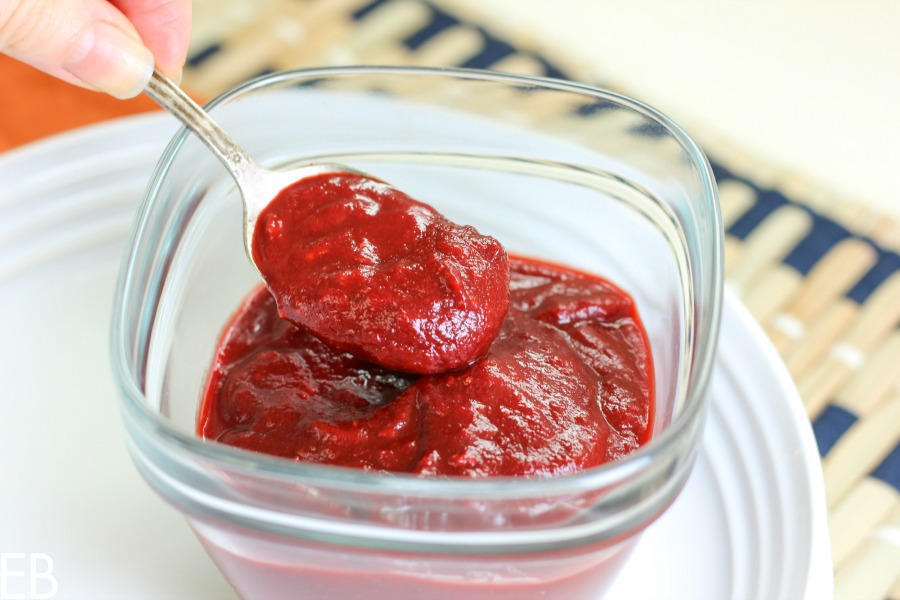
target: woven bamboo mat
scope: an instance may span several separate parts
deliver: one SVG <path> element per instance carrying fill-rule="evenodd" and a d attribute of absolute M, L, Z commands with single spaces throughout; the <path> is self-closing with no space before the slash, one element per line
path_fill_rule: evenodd
<path fill-rule="evenodd" d="M 719 183 L 726 234 L 726 278 L 761 324 L 784 359 L 800 391 L 819 445 L 826 486 L 837 598 L 900 599 L 900 332 L 900 223 L 836 196 L 706 133 L 689 128 L 710 156 Z M 566 78 L 616 89 L 615 82 L 596 81 L 590 71 L 571 57 L 556 56 L 527 36 L 486 26 L 476 15 L 451 14 L 422 0 L 195 0 L 195 30 L 183 84 L 201 97 L 213 96 L 253 76 L 282 69 L 354 64 L 457 66 Z"/>

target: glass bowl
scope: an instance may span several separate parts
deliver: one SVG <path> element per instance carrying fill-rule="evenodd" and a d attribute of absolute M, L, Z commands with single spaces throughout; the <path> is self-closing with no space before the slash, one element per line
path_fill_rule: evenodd
<path fill-rule="evenodd" d="M 596 598 L 609 584 L 640 535 L 677 497 L 695 461 L 707 402 L 705 392 L 716 344 L 722 289 L 722 236 L 715 181 L 701 149 L 678 127 L 651 107 L 614 93 L 567 82 L 463 70 L 373 67 L 308 70 L 272 74 L 242 85 L 208 105 L 217 120 L 261 163 L 272 168 L 322 161 L 348 164 L 388 181 L 455 220 L 498 238 L 511 253 L 555 262 L 608 278 L 633 295 L 646 328 L 655 364 L 656 405 L 652 441 L 625 459 L 575 474 L 550 478 L 425 478 L 293 462 L 204 441 L 195 434 L 198 404 L 220 332 L 258 280 L 242 246 L 242 206 L 228 173 L 196 138 L 183 131 L 173 139 L 154 172 L 135 222 L 116 291 L 112 331 L 112 359 L 130 451 L 139 471 L 157 493 L 183 514 L 234 589 L 245 598 L 406 598 Z"/>

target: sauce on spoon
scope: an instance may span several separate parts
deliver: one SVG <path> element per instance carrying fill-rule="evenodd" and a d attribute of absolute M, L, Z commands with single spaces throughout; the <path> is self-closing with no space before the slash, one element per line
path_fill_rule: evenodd
<path fill-rule="evenodd" d="M 281 316 L 311 332 L 330 345 L 390 369 L 419 374 L 438 373 L 464 367 L 485 354 L 499 331 L 508 308 L 509 266 L 506 252 L 497 240 L 480 234 L 472 227 L 454 224 L 429 206 L 376 179 L 352 173 L 330 173 L 304 179 L 286 188 L 264 209 L 257 220 L 252 249 L 253 259 L 277 302 Z"/>

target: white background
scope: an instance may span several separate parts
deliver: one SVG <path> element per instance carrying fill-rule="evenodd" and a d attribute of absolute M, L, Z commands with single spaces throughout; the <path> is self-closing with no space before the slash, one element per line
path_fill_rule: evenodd
<path fill-rule="evenodd" d="M 750 153 L 849 199 L 863 202 L 900 217 L 900 2 L 833 0 L 467 0 L 439 0 L 450 7 L 462 7 L 488 17 L 488 23 L 531 31 L 544 45 L 589 61 L 606 81 L 668 114 L 703 143 L 703 136 L 713 133 Z"/>

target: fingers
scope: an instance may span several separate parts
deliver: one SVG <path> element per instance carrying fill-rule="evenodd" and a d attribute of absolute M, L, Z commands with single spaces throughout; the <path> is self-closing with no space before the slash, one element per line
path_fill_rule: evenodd
<path fill-rule="evenodd" d="M 191 0 L 109 0 L 132 22 L 146 45 L 152 52 L 155 58 L 157 68 L 172 79 L 179 81 L 187 53 L 191 26 Z"/>
<path fill-rule="evenodd" d="M 187 50 L 190 27 L 190 0 L 1 0 L 0 5 L 0 51 L 68 82 L 123 98 L 134 97 L 145 88 L 156 62 L 162 71 L 172 77 L 179 78 Z"/>
<path fill-rule="evenodd" d="M 141 42 L 136 30 L 121 12 L 104 0 L 7 0 L 0 4 L 0 50 L 61 79 L 122 98 L 131 97 L 140 93 L 152 73 L 153 55 Z"/>

